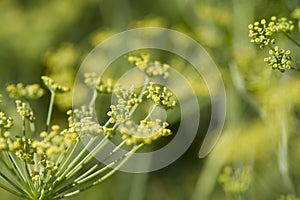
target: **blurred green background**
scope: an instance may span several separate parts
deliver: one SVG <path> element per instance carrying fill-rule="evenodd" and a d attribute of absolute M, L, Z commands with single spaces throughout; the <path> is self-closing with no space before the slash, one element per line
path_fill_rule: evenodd
<path fill-rule="evenodd" d="M 248 37 L 248 24 L 263 18 L 269 18 L 274 15 L 290 18 L 293 10 L 299 6 L 299 0 L 227 0 L 105 0 L 79 0 L 71 1 L 51 0 L 0 0 L 0 92 L 4 94 L 5 86 L 10 83 L 40 83 L 40 75 L 47 74 L 59 82 L 72 85 L 76 72 L 85 56 L 99 43 L 113 34 L 137 27 L 158 26 L 172 29 L 185 33 L 204 46 L 218 66 L 222 74 L 227 93 L 227 118 L 223 133 L 214 150 L 205 159 L 198 159 L 198 153 L 211 115 L 202 115 L 199 132 L 193 144 L 181 158 L 166 168 L 146 174 L 131 174 L 119 172 L 103 183 L 71 199 L 99 200 L 179 200 L 234 199 L 233 196 L 223 191 L 222 185 L 218 183 L 218 177 L 226 165 L 238 168 L 250 165 L 252 169 L 250 188 L 242 195 L 242 199 L 278 199 L 280 195 L 300 193 L 300 176 L 299 167 L 300 163 L 299 110 L 300 100 L 299 89 L 300 79 L 299 74 L 293 72 L 283 74 L 269 69 L 263 61 L 266 52 L 261 51 L 251 43 Z M 209 97 L 203 83 L 199 83 L 193 73 L 183 72 L 187 74 L 198 95 L 202 113 L 209 113 L 210 107 Z M 63 113 L 70 105 L 70 96 L 61 96 L 57 98 L 55 122 L 64 123 Z M 44 122 L 48 101 L 46 96 L 39 102 L 34 102 L 39 121 Z M 287 155 L 279 156 L 283 128 L 287 130 Z M 186 65 L 175 59 L 162 59 L 166 62 L 184 71 Z M 5 109 L 11 112 L 15 105 L 5 95 Z M 11 195 L 0 189 L 2 199 L 16 199 Z M 290 180 L 286 178 L 281 166 L 288 166 Z M 296 29 L 293 35 L 299 39 L 299 33 Z"/>

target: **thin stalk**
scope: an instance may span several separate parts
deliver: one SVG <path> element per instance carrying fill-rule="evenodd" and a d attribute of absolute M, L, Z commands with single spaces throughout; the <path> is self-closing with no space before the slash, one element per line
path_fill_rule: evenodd
<path fill-rule="evenodd" d="M 281 31 L 281 33 L 282 33 L 290 40 L 296 45 L 299 47 L 300 47 L 300 43 L 296 40 L 290 36 L 290 35 L 285 32 Z"/>
<path fill-rule="evenodd" d="M 18 176 L 13 169 L 11 165 L 10 166 L 6 163 L 8 162 L 6 161 L 1 157 L 0 156 L 0 161 L 3 163 L 5 168 L 10 172 L 12 176 L 16 177 L 18 180 L 19 177 Z M 6 157 L 3 153 L 3 157 L 5 157 L 6 159 Z"/>
<path fill-rule="evenodd" d="M 296 71 L 300 71 L 300 69 L 295 67 L 291 67 L 291 69 Z"/>
<path fill-rule="evenodd" d="M 26 178 L 24 176 L 16 161 L 14 160 L 13 156 L 10 155 L 10 153 L 8 153 L 8 157 L 12 165 L 12 167 L 18 178 L 21 182 L 21 184 L 25 189 L 26 193 L 30 196 L 33 196 L 32 189 L 27 185 L 31 185 L 30 184 Z"/>
<path fill-rule="evenodd" d="M 23 190 L 9 178 L 2 173 L 0 171 L 0 177 L 3 179 L 12 186 L 20 192 L 23 193 L 25 193 L 25 191 Z"/>
<path fill-rule="evenodd" d="M 74 173 L 78 172 L 79 170 L 83 168 L 83 166 L 93 158 L 95 154 L 97 154 L 105 145 L 108 141 L 108 137 L 104 137 L 106 138 L 103 138 L 99 144 L 85 157 L 70 171 L 66 174 L 66 177 L 69 178 L 74 175 Z"/>
<path fill-rule="evenodd" d="M 31 180 L 30 171 L 28 170 L 32 170 L 28 168 L 30 167 L 24 162 L 23 163 L 23 167 L 25 171 L 25 177 L 33 194 L 34 194 L 34 189 L 35 191 L 34 186 L 34 185 L 32 181 Z"/>
<path fill-rule="evenodd" d="M 98 169 L 96 168 L 100 165 L 98 164 L 96 164 L 87 171 L 73 181 L 76 182 L 77 182 L 84 178 L 90 174 L 96 169 Z"/>
<path fill-rule="evenodd" d="M 149 79 L 148 76 L 145 76 L 144 84 L 142 89 L 138 97 L 138 99 L 142 99 L 144 91 L 145 91 L 148 83 L 149 83 Z M 129 116 L 131 116 L 138 106 L 138 104 L 135 104 L 132 108 L 130 112 L 129 111 Z"/>
<path fill-rule="evenodd" d="M 22 133 L 25 138 L 26 134 L 26 128 L 25 125 L 26 127 L 25 122 L 25 118 L 26 117 L 22 116 Z"/>
<path fill-rule="evenodd" d="M 73 184 L 69 185 L 70 188 L 70 186 L 72 187 L 77 184 L 83 182 L 81 181 L 87 177 L 87 176 L 91 175 L 92 172 L 96 170 L 95 169 L 100 165 L 98 164 L 96 164 L 87 171 L 79 177 L 75 179 Z M 127 141 L 124 141 L 114 149 L 112 151 L 106 159 L 109 157 L 115 152 L 123 146 L 126 142 Z M 116 163 L 114 162 L 112 163 L 111 163 L 105 167 L 100 170 L 99 169 L 96 173 L 98 174 L 102 172 L 110 167 Z M 63 189 L 58 189 L 61 190 L 65 190 Z M 63 187 L 65 188 L 68 186 Z M 69 177 L 67 178 L 72 178 L 70 177 Z M 95 177 L 95 174 L 94 175 Z"/>
<path fill-rule="evenodd" d="M 125 140 L 121 143 L 110 152 L 108 157 L 105 159 L 107 159 L 111 156 L 118 150 L 126 143 L 126 140 Z M 83 179 L 88 177 L 85 176 L 90 173 L 85 173 L 85 174 L 77 178 L 74 182 L 79 182 L 77 183 L 82 182 Z M 99 165 L 97 164 L 96 164 L 97 166 Z"/>
<path fill-rule="evenodd" d="M 97 98 L 98 94 L 96 90 L 96 88 L 93 92 L 93 95 L 91 100 L 89 104 L 89 108 L 93 107 L 93 105 L 94 105 Z"/>
<path fill-rule="evenodd" d="M 284 116 L 283 117 L 281 112 L 279 115 L 280 116 L 279 120 L 281 121 L 281 130 L 282 128 L 281 135 L 281 140 L 279 145 L 278 154 L 278 164 L 279 170 L 282 176 L 284 183 L 289 190 L 292 194 L 295 194 L 295 191 L 293 183 L 289 174 L 289 170 L 288 151 L 288 138 L 287 133 L 286 120 Z"/>
<path fill-rule="evenodd" d="M 5 190 L 17 196 L 18 197 L 19 197 L 23 199 L 31 199 L 29 198 L 25 195 L 14 190 L 6 186 L 1 183 L 0 182 L 0 187 Z"/>
<path fill-rule="evenodd" d="M 80 139 L 78 138 L 76 141 L 76 142 L 70 153 L 69 153 L 62 164 L 59 168 L 58 172 L 53 176 L 53 178 L 57 178 L 64 170 L 66 170 L 65 168 L 67 164 L 68 164 L 72 157 L 79 144 Z"/>
<path fill-rule="evenodd" d="M 61 155 L 58 159 L 56 163 L 57 166 L 59 166 L 59 170 L 51 177 L 47 183 L 44 188 L 45 190 L 47 187 L 51 187 L 48 185 L 53 184 L 53 180 L 55 182 L 54 180 L 64 171 L 66 166 L 69 162 L 73 155 L 79 144 L 80 139 L 78 137 L 77 139 L 71 151 L 71 152 L 66 155 Z M 69 146 L 67 149 L 67 152 L 69 152 L 70 148 Z M 62 162 L 63 160 L 63 164 Z"/>
<path fill-rule="evenodd" d="M 48 132 L 49 130 L 51 119 L 53 108 L 55 97 L 55 92 L 53 91 L 51 91 L 50 103 L 49 104 L 48 113 L 46 123 L 46 131 Z"/>
<path fill-rule="evenodd" d="M 67 191 L 74 187 L 78 186 L 95 177 L 108 169 L 117 163 L 117 160 L 116 160 L 111 163 L 100 169 L 92 174 L 91 174 L 88 176 L 80 180 L 76 181 L 75 181 L 69 185 L 65 186 L 64 187 L 59 189 L 57 192 L 57 193 L 61 193 L 65 191 Z"/>
<path fill-rule="evenodd" d="M 30 122 L 29 124 L 32 136 L 33 135 L 34 137 L 36 129 L 35 127 L 35 123 Z"/>
<path fill-rule="evenodd" d="M 108 178 L 112 175 L 126 163 L 129 158 L 140 148 L 145 144 L 141 144 L 137 146 L 134 146 L 132 149 L 132 150 L 124 155 L 125 157 L 122 161 L 121 163 L 108 173 L 96 181 L 89 185 L 81 189 L 79 189 L 75 191 L 65 194 L 61 196 L 58 196 L 57 199 L 60 199 L 69 197 L 84 191 L 102 182 Z"/>
<path fill-rule="evenodd" d="M 62 174 L 58 176 L 57 181 L 58 181 L 66 175 L 70 169 L 72 169 L 74 166 L 81 158 L 85 153 L 87 150 L 93 143 L 96 139 L 97 138 L 92 138 L 89 142 L 82 150 L 74 159 L 63 172 Z M 67 161 L 68 161 L 67 163 L 66 161 L 61 169 L 61 171 L 69 161 L 71 159 L 71 156 L 70 156 Z M 76 150 L 74 149 L 73 149 L 74 151 Z"/>
<path fill-rule="evenodd" d="M 300 65 L 300 61 L 293 59 L 292 60 L 295 64 Z M 298 69 L 298 68 L 297 67 L 297 69 Z"/>
<path fill-rule="evenodd" d="M 106 135 L 106 137 L 102 139 L 100 143 L 85 157 L 78 163 L 76 164 L 82 156 L 92 143 L 93 143 L 96 138 L 94 138 L 94 140 L 90 141 L 88 145 L 85 146 L 84 150 L 81 151 L 80 156 L 79 154 L 75 160 L 74 161 L 76 162 L 72 162 L 69 166 L 73 166 L 67 168 L 62 175 L 59 176 L 56 181 L 52 184 L 54 186 L 49 190 L 55 190 L 55 188 L 59 187 L 65 180 L 66 179 L 70 178 L 73 174 L 80 170 L 84 165 L 83 163 L 90 160 L 94 154 L 93 152 L 96 150 L 100 150 L 104 142 L 106 143 L 108 140 L 109 135 Z"/>
<path fill-rule="evenodd" d="M 154 111 L 157 105 L 155 104 L 154 104 L 148 114 L 144 119 L 144 120 L 148 120 L 151 115 Z"/>

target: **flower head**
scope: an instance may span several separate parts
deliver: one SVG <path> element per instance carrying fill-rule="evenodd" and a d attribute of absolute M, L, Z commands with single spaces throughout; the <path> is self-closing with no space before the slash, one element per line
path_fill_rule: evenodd
<path fill-rule="evenodd" d="M 261 48 L 263 48 L 271 43 L 271 44 L 275 43 L 275 39 L 272 39 L 271 37 L 276 31 L 267 25 L 267 23 L 265 19 L 263 19 L 259 22 L 254 22 L 254 24 L 251 24 L 248 26 L 249 30 L 249 36 L 251 40 L 251 42 L 256 43 Z"/>
<path fill-rule="evenodd" d="M 39 84 L 33 84 L 24 86 L 22 83 L 17 83 L 19 84 L 11 84 L 6 87 L 6 90 L 11 98 L 21 98 L 32 99 L 36 99 L 41 97 L 44 95 L 44 91 Z"/>
<path fill-rule="evenodd" d="M 252 168 L 249 166 L 247 166 L 233 170 L 231 166 L 226 166 L 220 175 L 219 178 L 219 183 L 222 184 L 224 192 L 227 193 L 235 195 L 239 195 L 245 193 L 249 188 L 252 178 Z"/>
<path fill-rule="evenodd" d="M 147 89 L 144 93 L 144 96 L 148 99 L 152 100 L 156 105 L 159 105 L 165 108 L 166 109 L 171 109 L 175 107 L 176 105 L 176 101 L 171 99 L 174 95 L 168 88 L 164 87 L 163 87 L 152 82 L 151 81 L 147 87 Z"/>
<path fill-rule="evenodd" d="M 112 123 L 121 124 L 128 120 L 130 117 L 130 111 L 133 106 L 141 103 L 143 99 L 139 99 L 134 91 L 134 89 L 132 86 L 129 90 L 127 89 L 121 88 L 120 86 L 116 86 L 114 90 L 114 94 L 116 95 L 117 99 L 117 104 L 109 106 L 111 110 L 106 114 L 110 117 L 109 122 Z"/>
<path fill-rule="evenodd" d="M 251 40 L 251 42 L 256 43 L 260 48 L 264 48 L 264 47 L 275 43 L 275 39 L 271 37 L 274 33 L 279 32 L 289 33 L 294 29 L 294 25 L 292 21 L 288 20 L 286 19 L 288 18 L 278 18 L 274 16 L 270 20 L 269 24 L 265 19 L 260 20 L 262 21 L 257 21 L 252 24 L 248 25 L 249 31 L 249 36 Z"/>
<path fill-rule="evenodd" d="M 289 20 L 288 19 L 284 17 L 280 18 L 275 17 L 277 16 L 273 16 L 272 15 L 271 20 L 268 25 L 270 28 L 276 32 L 282 31 L 283 32 L 290 33 L 294 28 L 295 27 L 293 21 Z"/>
<path fill-rule="evenodd" d="M 17 111 L 19 114 L 21 116 L 28 119 L 29 121 L 33 122 L 35 121 L 35 117 L 33 112 L 31 108 L 28 103 L 23 102 L 19 100 L 16 100 L 16 103 Z"/>
<path fill-rule="evenodd" d="M 119 128 L 120 133 L 123 135 L 123 140 L 126 140 L 127 145 L 142 143 L 149 144 L 153 141 L 156 140 L 161 137 L 165 137 L 170 135 L 172 134 L 171 130 L 167 128 L 168 124 L 169 123 L 163 122 L 162 121 L 158 119 L 154 121 L 144 120 L 143 120 L 137 125 L 131 120 L 129 120 L 122 124 Z"/>
<path fill-rule="evenodd" d="M 291 69 L 292 59 L 290 55 L 291 55 L 291 52 L 288 50 L 281 49 L 277 46 L 276 45 L 274 49 L 269 50 L 269 54 L 270 56 L 265 58 L 264 61 L 270 65 L 274 70 L 277 69 L 284 73 L 285 70 L 289 70 Z"/>
<path fill-rule="evenodd" d="M 75 124 L 77 132 L 81 134 L 87 134 L 91 136 L 99 136 L 105 134 L 110 135 L 112 131 L 112 128 L 107 128 L 106 126 L 102 126 L 96 121 L 92 121 L 94 120 L 90 117 L 87 117 L 83 118 L 78 122 Z"/>
<path fill-rule="evenodd" d="M 70 91 L 70 88 L 66 86 L 58 84 L 59 83 L 54 82 L 54 80 L 47 76 L 42 76 L 41 78 L 44 83 L 48 88 L 51 92 L 61 93 L 65 93 Z"/>
<path fill-rule="evenodd" d="M 128 57 L 128 61 L 132 62 L 133 63 L 142 71 L 147 75 L 151 77 L 159 76 L 165 78 L 166 78 L 169 76 L 169 72 L 168 71 L 170 67 L 168 64 L 162 64 L 162 63 L 158 61 L 150 62 L 150 55 L 148 54 L 141 54 L 141 56 L 134 56 L 132 55 Z"/>
<path fill-rule="evenodd" d="M 7 130 L 11 128 L 13 125 L 13 120 L 12 118 L 7 116 L 4 112 L 0 112 L 0 131 L 1 133 L 1 129 Z"/>

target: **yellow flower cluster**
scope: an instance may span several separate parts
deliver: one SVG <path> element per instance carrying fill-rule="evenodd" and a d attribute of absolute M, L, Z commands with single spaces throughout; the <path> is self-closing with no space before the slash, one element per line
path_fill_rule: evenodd
<path fill-rule="evenodd" d="M 165 137 L 170 135 L 172 134 L 171 130 L 167 128 L 169 123 L 165 122 L 162 123 L 162 121 L 158 119 L 154 121 L 146 120 L 141 120 L 139 125 L 136 124 L 131 120 L 126 121 L 124 124 L 120 125 L 119 130 L 122 135 L 122 139 L 125 140 L 127 145 L 135 145 L 141 143 L 147 144 L 151 144 L 153 142 L 152 141 L 156 140 L 161 137 Z"/>
<path fill-rule="evenodd" d="M 0 134 L 2 134 L 2 129 L 6 130 L 10 129 L 13 125 L 13 119 L 11 117 L 5 116 L 7 115 L 3 112 L 0 112 Z"/>
<path fill-rule="evenodd" d="M 21 116 L 28 119 L 30 122 L 34 122 L 35 121 L 35 117 L 33 112 L 29 104 L 21 101 L 20 100 L 16 100 L 16 103 L 17 111 L 19 114 Z"/>
<path fill-rule="evenodd" d="M 50 91 L 58 93 L 65 93 L 70 91 L 70 88 L 66 86 L 58 84 L 59 83 L 54 82 L 54 80 L 47 76 L 42 76 L 41 78 L 44 83 L 48 88 Z"/>
<path fill-rule="evenodd" d="M 36 140 L 32 142 L 31 146 L 38 155 L 45 155 L 49 158 L 56 155 L 65 154 L 68 146 L 72 145 L 76 140 L 78 136 L 76 132 L 74 130 L 70 129 L 66 129 L 60 132 L 60 127 L 57 125 L 53 125 L 50 132 L 48 133 L 44 131 L 40 133 L 40 137 L 44 140 L 38 141 L 40 140 Z"/>
<path fill-rule="evenodd" d="M 98 122 L 94 121 L 93 121 L 92 117 L 85 117 L 80 120 L 80 122 L 78 122 L 75 124 L 77 132 L 81 135 L 87 134 L 93 136 L 99 136 L 103 134 L 107 135 L 111 134 L 112 130 L 112 128 L 108 128 L 105 126 L 101 126 Z"/>
<path fill-rule="evenodd" d="M 143 72 L 150 77 L 156 76 L 160 76 L 164 78 L 168 78 L 169 77 L 169 73 L 168 71 L 170 67 L 168 64 L 162 64 L 162 63 L 158 61 L 150 62 L 150 55 L 148 54 L 141 54 L 141 56 L 134 56 L 132 55 L 128 57 L 128 61 L 133 63 Z"/>
<path fill-rule="evenodd" d="M 289 70 L 291 69 L 292 59 L 290 55 L 291 55 L 291 51 L 287 50 L 281 49 L 277 46 L 274 47 L 276 48 L 269 50 L 269 54 L 270 56 L 265 58 L 264 61 L 269 64 L 272 68 L 273 69 L 277 69 L 284 73 L 285 70 Z"/>
<path fill-rule="evenodd" d="M 165 108 L 166 109 L 171 109 L 175 107 L 176 105 L 176 101 L 170 99 L 174 96 L 173 94 L 168 88 L 164 87 L 163 87 L 152 82 L 151 81 L 147 87 L 147 90 L 143 93 L 146 97 L 146 98 L 151 100 L 157 105 L 159 105 Z"/>
<path fill-rule="evenodd" d="M 20 98 L 33 99 L 37 99 L 43 96 L 44 95 L 44 91 L 39 84 L 35 84 L 25 85 L 21 83 L 17 83 L 19 84 L 11 84 L 6 87 L 6 90 L 11 98 Z"/>
<path fill-rule="evenodd" d="M 290 33 L 294 29 L 294 25 L 292 21 L 287 20 L 287 18 L 277 18 L 273 16 L 268 24 L 265 18 L 258 22 L 259 21 L 257 21 L 252 24 L 248 25 L 249 31 L 249 36 L 251 40 L 251 42 L 256 43 L 260 48 L 264 48 L 264 47 L 275 43 L 275 39 L 270 37 L 275 33 L 278 32 Z"/>
<path fill-rule="evenodd" d="M 119 86 L 116 86 L 114 93 L 116 96 L 118 100 L 118 101 L 116 105 L 112 105 L 110 106 L 111 110 L 106 114 L 110 117 L 109 122 L 113 124 L 114 123 L 119 124 L 123 123 L 129 119 L 129 116 L 130 110 L 134 105 L 139 104 L 142 102 L 142 99 L 138 99 L 136 94 L 134 92 L 134 88 L 132 88 L 128 90 L 124 89 Z"/>
<path fill-rule="evenodd" d="M 248 166 L 243 167 L 235 170 L 231 167 L 227 166 L 220 175 L 219 178 L 219 183 L 222 184 L 224 192 L 229 194 L 236 195 L 240 195 L 245 193 L 249 188 L 252 178 L 252 167 Z"/>

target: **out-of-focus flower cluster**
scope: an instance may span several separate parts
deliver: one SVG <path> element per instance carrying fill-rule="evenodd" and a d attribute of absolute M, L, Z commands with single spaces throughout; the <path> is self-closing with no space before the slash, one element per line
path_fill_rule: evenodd
<path fill-rule="evenodd" d="M 6 90 L 11 98 L 18 98 L 33 99 L 37 99 L 41 97 L 45 93 L 44 91 L 39 84 L 33 84 L 24 86 L 24 84 L 20 83 L 16 84 L 11 84 L 7 86 Z"/>
<path fill-rule="evenodd" d="M 240 195 L 245 193 L 249 188 L 252 178 L 252 168 L 249 166 L 242 167 L 235 170 L 231 167 L 227 166 L 220 175 L 218 180 L 219 182 L 223 187 L 224 192 L 233 195 Z"/>
<path fill-rule="evenodd" d="M 102 79 L 95 73 L 86 73 L 84 74 L 85 78 L 85 84 L 91 88 L 91 89 L 95 89 L 97 92 L 101 93 L 105 93 L 109 94 L 112 93 L 114 87 L 113 86 L 112 79 L 107 79 L 104 83 Z"/>

